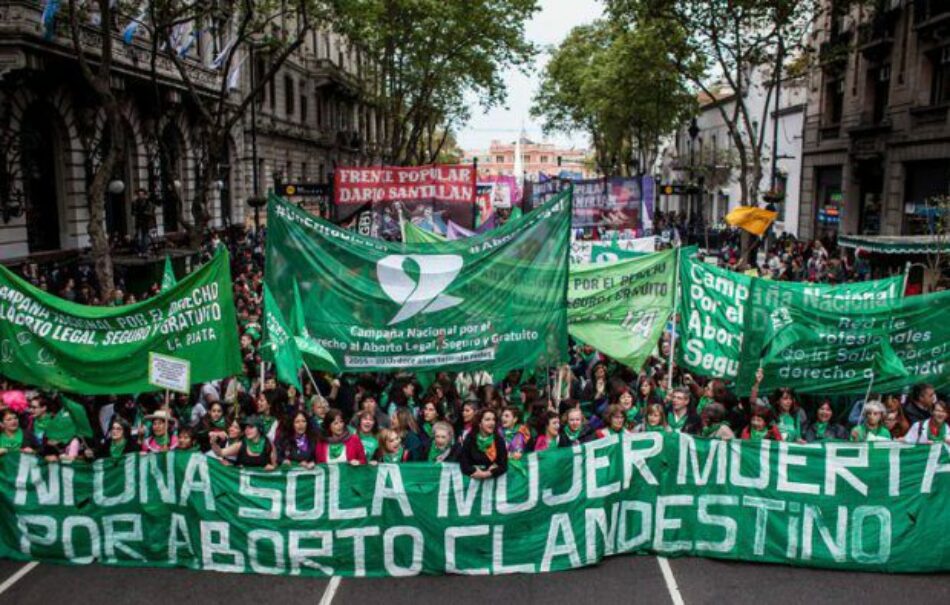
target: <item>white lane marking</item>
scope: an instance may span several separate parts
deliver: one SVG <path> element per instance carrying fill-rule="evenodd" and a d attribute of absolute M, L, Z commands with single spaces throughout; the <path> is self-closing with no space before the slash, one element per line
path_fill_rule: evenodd
<path fill-rule="evenodd" d="M 23 566 L 16 572 L 4 581 L 0 586 L 0 595 L 5 592 L 24 576 L 37 566 L 39 565 L 39 561 L 31 561 Z"/>
<path fill-rule="evenodd" d="M 319 603 L 319 605 L 330 605 L 332 602 L 338 588 L 341 582 L 341 576 L 332 576 L 328 585 L 325 590 Z"/>
<path fill-rule="evenodd" d="M 658 562 L 667 588 L 672 601 L 673 605 L 684 605 L 684 601 L 677 584 L 668 560 L 664 557 L 657 557 Z"/>

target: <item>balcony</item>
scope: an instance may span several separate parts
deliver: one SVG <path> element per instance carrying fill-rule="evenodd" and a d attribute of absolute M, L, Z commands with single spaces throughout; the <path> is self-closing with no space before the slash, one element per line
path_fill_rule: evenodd
<path fill-rule="evenodd" d="M 308 69 L 310 73 L 314 88 L 318 90 L 330 88 L 344 96 L 357 97 L 361 91 L 358 79 L 327 58 L 321 58 L 308 60 Z"/>
<path fill-rule="evenodd" d="M 889 54 L 894 42 L 896 23 L 892 13 L 876 14 L 871 20 L 860 25 L 858 29 L 858 49 L 868 61 L 881 61 Z"/>
<path fill-rule="evenodd" d="M 946 40 L 950 39 L 950 3 L 945 0 L 914 0 L 913 25 L 918 34 L 922 38 L 934 41 Z"/>
<path fill-rule="evenodd" d="M 841 128 L 840 124 L 832 124 L 820 127 L 818 131 L 819 135 L 819 142 L 828 140 L 832 140 L 840 138 Z"/>
<path fill-rule="evenodd" d="M 920 106 L 911 108 L 909 112 L 912 118 L 914 127 L 939 126 L 944 126 L 947 122 L 947 117 L 950 112 L 950 103 L 941 103 L 943 104 Z"/>
<path fill-rule="evenodd" d="M 831 73 L 839 73 L 845 70 L 849 53 L 852 35 L 850 31 L 846 32 L 834 33 L 828 41 L 822 43 L 819 48 L 819 63 L 824 71 Z"/>

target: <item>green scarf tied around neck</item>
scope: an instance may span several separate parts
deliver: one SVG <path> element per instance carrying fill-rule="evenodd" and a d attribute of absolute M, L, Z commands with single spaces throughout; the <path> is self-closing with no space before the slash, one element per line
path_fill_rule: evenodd
<path fill-rule="evenodd" d="M 256 456 L 260 456 L 264 451 L 266 443 L 266 438 L 262 437 L 259 437 L 256 442 L 251 441 L 246 439 L 245 443 L 247 451 L 252 455 Z"/>
<path fill-rule="evenodd" d="M 109 450 L 110 458 L 115 459 L 121 458 L 124 454 L 125 446 L 126 443 L 124 439 L 120 441 L 114 441 L 110 442 Z"/>
<path fill-rule="evenodd" d="M 422 425 L 423 430 L 426 435 L 431 438 L 434 436 L 434 431 L 432 423 L 425 421 Z"/>
<path fill-rule="evenodd" d="M 818 439 L 824 439 L 828 426 L 828 422 L 816 422 L 814 426 L 815 434 Z"/>
<path fill-rule="evenodd" d="M 661 424 L 654 425 L 646 425 L 646 432 L 666 432 L 667 427 Z"/>
<path fill-rule="evenodd" d="M 758 429 L 754 429 L 750 427 L 750 433 L 749 440 L 758 441 L 764 440 L 768 433 L 768 428 Z"/>
<path fill-rule="evenodd" d="M 479 432 L 476 436 L 476 444 L 480 452 L 487 452 L 489 448 L 493 445 L 494 441 L 494 434 L 483 435 Z"/>
<path fill-rule="evenodd" d="M 434 443 L 429 449 L 428 458 L 428 462 L 436 462 L 440 456 L 448 452 L 450 448 L 448 445 L 444 448 L 437 448 Z"/>
<path fill-rule="evenodd" d="M 329 448 L 328 452 L 330 460 L 335 460 L 342 456 L 345 450 L 345 443 L 341 441 L 336 443 L 329 443 Z"/>
<path fill-rule="evenodd" d="M 577 441 L 579 438 L 582 428 L 581 427 L 576 430 L 572 430 L 568 427 L 564 427 L 564 432 L 568 439 L 572 441 Z"/>
<path fill-rule="evenodd" d="M 368 459 L 372 458 L 378 448 L 378 440 L 371 435 L 367 435 L 361 434 L 359 437 L 364 449 L 365 454 Z"/>
<path fill-rule="evenodd" d="M 702 430 L 701 436 L 707 438 L 712 436 L 723 426 L 724 422 L 720 422 L 704 427 Z"/>
<path fill-rule="evenodd" d="M 44 434 L 47 440 L 53 442 L 63 444 L 67 443 L 77 436 L 75 425 L 69 412 L 64 408 L 51 418 L 46 426 Z"/>
<path fill-rule="evenodd" d="M 639 415 L 639 410 L 635 405 L 625 412 L 625 419 L 627 423 L 634 423 Z"/>
<path fill-rule="evenodd" d="M 401 445 L 396 452 L 391 453 L 387 453 L 383 455 L 383 461 L 387 463 L 399 463 L 403 461 L 403 455 L 404 449 Z"/>
<path fill-rule="evenodd" d="M 19 450 L 22 446 L 24 437 L 22 429 L 18 428 L 12 435 L 8 436 L 6 432 L 0 431 L 0 448 L 10 451 Z"/>

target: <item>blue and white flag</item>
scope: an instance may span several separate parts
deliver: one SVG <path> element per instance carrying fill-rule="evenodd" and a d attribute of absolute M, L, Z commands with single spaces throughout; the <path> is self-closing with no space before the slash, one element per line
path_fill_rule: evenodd
<path fill-rule="evenodd" d="M 146 5 L 140 12 L 138 16 L 130 21 L 124 29 L 122 35 L 123 42 L 127 45 L 129 45 L 133 42 L 134 38 L 137 33 L 140 26 L 144 21 L 147 15 L 148 6 Z"/>
<path fill-rule="evenodd" d="M 45 0 L 45 4 L 41 16 L 41 21 L 43 28 L 43 35 L 46 40 L 51 40 L 55 33 L 55 20 L 61 4 L 60 0 Z"/>
<path fill-rule="evenodd" d="M 244 57 L 237 65 L 232 68 L 228 76 L 227 86 L 229 91 L 236 90 L 240 88 L 240 80 L 241 68 L 247 57 Z"/>
<path fill-rule="evenodd" d="M 237 39 L 232 39 L 227 43 L 213 59 L 210 65 L 211 68 L 220 70 L 226 60 L 228 55 L 236 40 Z"/>
<path fill-rule="evenodd" d="M 189 52 L 194 45 L 196 41 L 197 37 L 197 30 L 192 30 L 181 46 L 177 47 L 176 51 L 179 57 L 184 58 Z"/>

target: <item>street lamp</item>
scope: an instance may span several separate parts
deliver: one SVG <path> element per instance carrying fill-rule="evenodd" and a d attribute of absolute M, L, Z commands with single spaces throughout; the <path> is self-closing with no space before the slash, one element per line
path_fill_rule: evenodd
<path fill-rule="evenodd" d="M 695 171 L 695 142 L 700 131 L 698 125 L 696 117 L 692 117 L 688 132 L 690 139 L 690 188 L 688 208 L 688 220 L 691 220 L 693 213 L 693 205 L 692 200 L 696 193 L 694 189 Z"/>
<path fill-rule="evenodd" d="M 248 205 L 254 210 L 255 237 L 259 237 L 260 229 L 260 209 L 267 204 L 267 198 L 257 195 L 255 195 L 248 198 L 247 201 Z"/>

